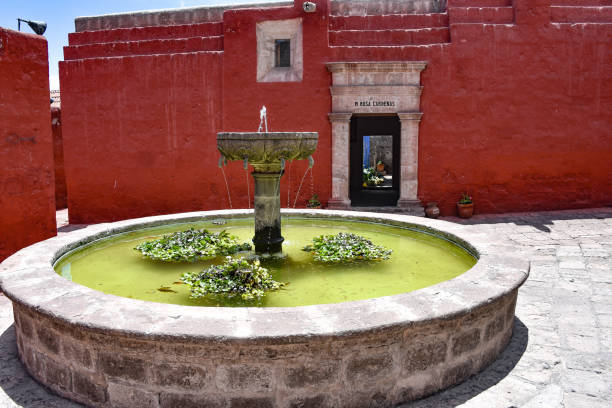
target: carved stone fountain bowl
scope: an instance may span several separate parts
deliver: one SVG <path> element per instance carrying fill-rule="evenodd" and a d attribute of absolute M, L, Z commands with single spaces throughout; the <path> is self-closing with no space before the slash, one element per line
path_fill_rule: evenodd
<path fill-rule="evenodd" d="M 318 132 L 222 132 L 217 134 L 217 146 L 222 155 L 228 160 L 241 160 L 248 159 L 249 163 L 254 164 L 279 164 L 281 159 L 290 160 L 297 160 L 306 159 L 315 151 L 318 141 Z"/>

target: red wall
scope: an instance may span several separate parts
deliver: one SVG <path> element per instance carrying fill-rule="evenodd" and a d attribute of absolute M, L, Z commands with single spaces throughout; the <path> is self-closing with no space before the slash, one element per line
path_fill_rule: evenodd
<path fill-rule="evenodd" d="M 147 215 L 218 208 L 224 206 L 222 184 L 209 182 L 218 178 L 216 143 L 212 136 L 220 126 L 221 114 L 221 87 L 222 59 L 220 53 L 187 53 L 181 54 L 80 60 L 63 62 L 60 69 L 65 165 L 70 223 L 81 223 L 116 220 Z"/>
<path fill-rule="evenodd" d="M 54 171 L 55 185 L 55 205 L 57 210 L 67 208 L 67 191 L 65 177 L 63 145 L 61 118 L 61 109 L 57 107 L 51 107 L 51 120 L 53 140 Z"/>
<path fill-rule="evenodd" d="M 270 130 L 319 131 L 319 142 L 313 172 L 306 177 L 297 204 L 303 206 L 312 193 L 317 193 L 325 205 L 331 194 L 330 77 L 324 63 L 331 61 L 421 60 L 429 63 L 422 75 L 421 123 L 419 141 L 419 197 L 423 203 L 437 200 L 444 215 L 454 214 L 454 205 L 463 191 L 473 195 L 478 213 L 587 207 L 612 204 L 612 114 L 612 57 L 610 51 L 612 24 L 558 24 L 579 21 L 610 19 L 604 12 L 590 17 L 580 8 L 551 8 L 551 0 L 498 0 L 502 8 L 474 12 L 460 7 L 474 1 L 450 0 L 448 13 L 433 17 L 370 18 L 366 20 L 331 18 L 332 26 L 391 24 L 392 32 L 364 32 L 353 37 L 342 31 L 329 32 L 328 1 L 319 0 L 316 13 L 304 14 L 299 3 L 294 7 L 227 10 L 219 33 L 201 43 L 174 38 L 170 48 L 164 48 L 164 41 L 151 39 L 142 53 L 151 54 L 156 40 L 160 55 L 108 58 L 119 49 L 111 41 L 123 41 L 118 55 L 144 47 L 125 43 L 131 29 L 107 30 L 108 44 L 87 48 L 86 33 L 72 34 L 61 69 L 66 167 L 71 222 L 93 222 L 170 212 L 230 207 L 223 178 L 216 164 L 218 156 L 215 139 L 217 131 L 254 131 L 258 127 L 260 106 L 267 105 Z M 291 83 L 256 83 L 256 26 L 257 21 L 303 17 L 304 57 L 304 80 Z M 226 169 L 233 207 L 245 207 L 252 202 L 252 184 L 248 200 L 246 177 L 241 163 L 231 163 Z M 307 163 L 297 161 L 289 166 L 281 187 L 281 204 L 292 206 Z M 399 36 L 413 45 L 382 47 L 362 45 L 390 44 L 409 21 L 425 29 L 417 35 L 410 32 Z M 159 35 L 153 28 L 140 28 L 138 40 Z M 164 28 L 163 37 L 169 37 L 173 28 Z M 182 26 L 172 37 L 188 31 Z M 430 23 L 438 28 L 427 30 Z"/>
<path fill-rule="evenodd" d="M 331 78 L 324 64 L 328 57 L 327 20 L 321 17 L 327 15 L 327 2 L 319 0 L 316 13 L 307 14 L 303 12 L 301 2 L 296 2 L 295 7 L 284 7 L 260 10 L 248 9 L 226 11 L 224 15 L 224 46 L 223 131 L 256 131 L 259 124 L 259 111 L 264 104 L 267 108 L 268 130 L 273 131 L 316 131 L 319 135 L 318 147 L 313 156 L 316 165 L 304 177 L 309 165 L 305 160 L 288 163 L 285 174 L 281 180 L 281 206 L 286 207 L 304 207 L 308 199 L 315 193 L 325 202 L 331 196 L 331 126 L 328 117 L 331 107 L 331 96 L 329 90 Z M 256 22 L 299 18 L 303 18 L 303 80 L 299 82 L 257 82 Z M 232 205 L 242 208 L 247 207 L 246 182 L 241 163 L 229 163 L 232 185 L 232 195 L 238 197 Z M 300 190 L 300 182 L 304 179 Z"/>
<path fill-rule="evenodd" d="M 601 206 L 612 204 L 612 116 L 609 109 L 612 105 L 612 54 L 610 48 L 612 29 L 595 25 L 555 27 L 549 25 L 539 28 L 520 24 L 512 27 L 494 26 L 484 28 L 473 26 L 457 26 L 451 29 L 454 45 L 448 54 L 433 56 L 422 79 L 425 86 L 421 106 L 424 113 L 421 127 L 419 172 L 420 198 L 424 201 L 441 201 L 443 214 L 453 214 L 455 201 L 463 190 L 473 195 L 477 212 L 528 211 Z"/>
<path fill-rule="evenodd" d="M 53 145 L 51 133 L 50 115 L 47 44 L 43 37 L 21 33 L 6 29 L 0 27 L 0 231 L 0 261 L 21 248 L 33 243 L 56 235 L 56 227 L 54 198 Z"/>

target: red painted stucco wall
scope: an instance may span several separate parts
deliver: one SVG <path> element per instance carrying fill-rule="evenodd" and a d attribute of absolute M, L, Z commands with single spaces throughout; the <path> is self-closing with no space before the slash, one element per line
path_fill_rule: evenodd
<path fill-rule="evenodd" d="M 210 182 L 218 177 L 216 144 L 212 136 L 220 126 L 221 106 L 222 57 L 220 53 L 187 53 L 181 54 L 80 60 L 62 63 L 61 76 L 64 153 L 70 223 L 77 223 L 115 220 L 147 215 L 220 208 L 224 205 L 223 182 Z"/>
<path fill-rule="evenodd" d="M 319 131 L 319 140 L 314 169 L 306 175 L 297 201 L 295 196 L 307 167 L 305 161 L 290 164 L 280 186 L 282 206 L 303 206 L 312 193 L 317 193 L 324 205 L 331 195 L 330 75 L 324 65 L 331 61 L 427 61 L 427 67 L 422 74 L 421 121 L 419 139 L 419 199 L 424 203 L 437 200 L 444 215 L 455 214 L 455 203 L 463 191 L 473 195 L 477 213 L 592 207 L 612 204 L 612 114 L 612 57 L 609 47 L 612 31 L 611 17 L 601 13 L 585 17 L 580 8 L 551 8 L 551 0 L 499 0 L 501 8 L 473 13 L 460 7 L 470 2 L 450 0 L 448 11 L 436 16 L 438 28 L 411 34 L 412 46 L 371 46 L 395 41 L 386 30 L 402 29 L 408 18 L 364 19 L 364 32 L 331 32 L 328 27 L 361 23 L 329 17 L 329 1 L 319 0 L 316 13 L 304 14 L 299 1 L 295 6 L 224 11 L 223 21 L 192 26 L 209 37 L 197 43 L 173 38 L 185 36 L 188 28 L 137 28 L 72 34 L 61 69 L 66 171 L 71 222 L 96 222 L 160 213 L 230 207 L 225 182 L 218 166 L 215 136 L 218 131 L 255 131 L 259 123 L 259 109 L 266 104 L 270 130 Z M 303 17 L 304 75 L 302 82 L 256 83 L 256 22 Z M 241 163 L 231 163 L 225 169 L 233 208 L 252 206 L 252 192 Z M 109 41 L 106 45 L 87 46 L 87 41 Z M 425 24 L 432 18 L 426 17 L 416 23 Z M 573 19 L 587 23 L 565 24 Z M 348 46 L 357 39 L 361 46 Z M 143 55 L 128 57 L 129 52 Z"/>
<path fill-rule="evenodd" d="M 54 173 L 55 183 L 55 205 L 57 210 L 67 208 L 67 191 L 65 177 L 64 163 L 63 144 L 61 120 L 61 108 L 51 106 L 51 120 L 53 140 Z"/>
<path fill-rule="evenodd" d="M 47 42 L 43 37 L 21 33 L 6 29 L 0 27 L 0 261 L 16 251 L 28 245 L 55 235 L 56 230 L 54 194 L 53 145 L 51 132 L 50 115 Z"/>
<path fill-rule="evenodd" d="M 326 201 L 331 196 L 331 127 L 328 117 L 331 107 L 331 96 L 329 92 L 331 78 L 324 64 L 328 56 L 327 21 L 327 2 L 320 0 L 315 13 L 305 14 L 299 1 L 294 7 L 282 7 L 259 10 L 248 9 L 226 11 L 224 15 L 224 46 L 223 131 L 256 131 L 259 124 L 259 110 L 266 105 L 269 131 L 316 131 L 319 135 L 318 147 L 313 156 L 316 165 L 308 171 L 308 162 L 304 160 L 287 163 L 285 173 L 281 180 L 280 190 L 282 207 L 304 207 L 313 194 Z M 288 20 L 302 17 L 303 42 L 303 80 L 294 82 L 257 82 L 256 23 L 270 20 Z M 248 204 L 246 182 L 242 162 L 229 164 L 231 179 L 232 195 L 238 198 L 233 201 L 234 208 L 246 208 Z M 251 185 L 251 203 L 253 190 Z"/>

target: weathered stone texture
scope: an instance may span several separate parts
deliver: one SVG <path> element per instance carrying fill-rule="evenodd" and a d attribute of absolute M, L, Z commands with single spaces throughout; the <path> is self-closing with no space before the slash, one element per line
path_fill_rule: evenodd
<path fill-rule="evenodd" d="M 289 402 L 289 408 L 329 408 L 333 407 L 332 403 L 330 402 L 328 398 L 323 395 L 316 395 L 318 396 L 295 398 Z"/>
<path fill-rule="evenodd" d="M 467 360 L 467 361 L 457 364 L 450 368 L 445 371 L 442 381 L 443 386 L 446 387 L 452 384 L 455 384 L 466 379 L 477 371 L 477 367 L 474 367 L 472 360 Z"/>
<path fill-rule="evenodd" d="M 247 390 L 255 392 L 269 390 L 272 386 L 272 372 L 271 367 L 261 366 L 236 365 L 230 366 L 219 366 L 217 369 L 217 384 L 220 389 L 228 391 L 235 390 Z"/>
<path fill-rule="evenodd" d="M 255 407 L 262 408 L 274 408 L 275 406 L 273 400 L 269 398 L 251 397 L 253 398 L 246 397 L 241 398 L 231 398 L 229 406 L 231 408 L 251 408 Z"/>
<path fill-rule="evenodd" d="M 145 361 L 140 359 L 111 352 L 104 352 L 99 354 L 98 359 L 98 367 L 103 373 L 111 377 L 115 377 L 124 378 L 129 380 L 144 381 L 145 377 Z"/>
<path fill-rule="evenodd" d="M 159 400 L 160 402 L 160 408 L 226 408 L 227 406 L 224 399 L 216 397 L 212 397 L 207 395 L 199 395 L 179 393 L 161 393 Z"/>
<path fill-rule="evenodd" d="M 493 321 L 487 324 L 484 339 L 488 341 L 502 331 L 505 325 L 505 316 L 501 315 L 496 317 Z"/>
<path fill-rule="evenodd" d="M 68 360 L 76 363 L 81 366 L 85 368 L 93 368 L 93 363 L 92 354 L 85 344 L 64 340 L 62 343 L 63 356 Z"/>
<path fill-rule="evenodd" d="M 45 377 L 47 382 L 52 386 L 56 386 L 62 390 L 65 391 L 71 390 L 72 386 L 72 378 L 70 369 L 64 365 L 53 360 L 45 357 Z"/>
<path fill-rule="evenodd" d="M 328 363 L 314 362 L 307 365 L 296 367 L 289 367 L 285 368 L 285 385 L 290 388 L 303 388 L 311 386 L 315 386 L 320 387 L 338 381 L 338 375 L 340 364 L 340 362 L 326 362 Z"/>
<path fill-rule="evenodd" d="M 107 401 L 106 384 L 95 382 L 88 376 L 75 371 L 73 374 L 73 389 L 75 393 L 83 397 L 86 401 L 90 401 L 95 403 Z"/>
<path fill-rule="evenodd" d="M 109 400 L 112 406 L 118 408 L 159 408 L 159 398 L 158 394 L 130 386 L 110 382 L 108 385 Z"/>
<path fill-rule="evenodd" d="M 32 337 L 33 333 L 32 325 L 30 320 L 25 314 L 21 313 L 18 313 L 15 309 L 15 322 L 23 336 L 28 337 Z"/>
<path fill-rule="evenodd" d="M 175 387 L 198 390 L 204 389 L 209 387 L 213 377 L 209 368 L 193 365 L 161 364 L 155 366 L 151 369 L 152 373 L 152 382 L 157 385 Z"/>
<path fill-rule="evenodd" d="M 63 325 L 45 317 L 33 319 L 24 313 L 17 313 L 21 356 L 35 377 L 63 395 L 71 396 L 76 400 L 118 407 L 168 408 L 175 407 L 275 407 L 282 400 L 290 408 L 335 407 L 338 399 L 351 406 L 360 406 L 366 399 L 373 406 L 388 407 L 398 402 L 419 398 L 454 383 L 464 380 L 492 361 L 505 346 L 513 326 L 505 324 L 506 308 L 495 316 L 487 305 L 454 322 L 438 321 L 412 329 L 396 328 L 361 337 L 353 335 L 326 343 L 265 344 L 245 346 L 205 345 L 201 349 L 191 344 L 159 343 L 121 337 L 113 339 L 107 334 L 67 330 L 67 334 L 77 333 L 78 340 L 58 332 Z M 145 363 L 153 350 L 160 350 L 165 362 Z M 210 358 L 240 360 L 241 364 L 210 364 Z M 382 393 L 379 388 L 397 381 L 403 382 L 404 386 L 393 390 L 388 388 Z M 289 391 L 279 401 L 274 393 L 278 386 Z M 21 328 L 37 333 L 35 338 L 24 337 Z M 515 305 L 511 299 L 502 301 L 505 308 Z M 55 358 L 44 356 L 40 350 L 44 351 Z M 168 355 L 170 350 L 177 351 L 177 355 Z M 463 326 L 467 321 L 476 327 Z M 80 370 L 93 370 L 89 375 Z M 310 395 L 314 389 L 319 395 Z"/>
<path fill-rule="evenodd" d="M 389 375 L 389 374 L 393 367 L 393 361 L 392 356 L 388 353 L 377 353 L 379 354 L 361 356 L 354 358 L 348 362 L 346 369 L 346 376 L 349 383 L 358 383 L 363 384 L 367 379 L 380 378 Z"/>
<path fill-rule="evenodd" d="M 462 332 L 455 336 L 453 342 L 452 351 L 455 356 L 468 352 L 475 349 L 478 345 L 480 340 L 480 330 L 477 328 L 468 331 Z"/>
<path fill-rule="evenodd" d="M 413 343 L 409 342 L 406 346 L 406 350 L 404 358 L 404 368 L 409 373 L 426 370 L 446 360 L 447 352 L 447 344 L 445 341 L 434 338 L 425 338 L 425 339 L 417 341 Z"/>
<path fill-rule="evenodd" d="M 55 354 L 59 354 L 59 337 L 58 333 L 47 327 L 43 326 L 38 326 L 36 331 L 38 339 L 41 345 L 42 345 L 49 351 Z"/>

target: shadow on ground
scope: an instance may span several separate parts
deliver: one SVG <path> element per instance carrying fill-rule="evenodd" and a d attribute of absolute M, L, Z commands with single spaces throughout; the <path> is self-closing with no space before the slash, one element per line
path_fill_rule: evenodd
<path fill-rule="evenodd" d="M 461 384 L 418 401 L 399 405 L 397 408 L 438 408 L 455 407 L 463 404 L 488 389 L 495 385 L 508 375 L 519 361 L 527 348 L 528 340 L 528 329 L 519 319 L 515 317 L 515 324 L 512 337 L 507 347 L 501 354 L 498 359 L 483 371 L 471 377 Z"/>
<path fill-rule="evenodd" d="M 15 405 L 2 405 L 2 408 L 22 407 L 27 408 L 78 408 L 83 407 L 53 394 L 30 377 L 19 360 L 17 352 L 14 325 L 10 325 L 0 336 L 0 393 L 3 391 Z M 428 408 L 455 407 L 467 401 L 496 384 L 509 374 L 518 362 L 525 351 L 528 341 L 528 329 L 519 319 L 515 318 L 514 333 L 508 346 L 498 359 L 486 369 L 457 386 L 434 395 L 428 398 L 411 403 L 401 405 L 396 408 Z M 3 398 L 0 394 L 0 404 Z"/>
<path fill-rule="evenodd" d="M 68 224 L 63 226 L 62 226 L 57 229 L 58 233 L 65 233 L 85 228 L 90 224 Z"/>
<path fill-rule="evenodd" d="M 530 226 L 544 232 L 551 232 L 550 226 L 554 225 L 554 221 L 571 220 L 575 221 L 580 220 L 604 219 L 612 217 L 612 208 L 604 207 L 604 208 L 581 210 L 570 210 L 532 213 L 508 213 L 496 215 L 494 214 L 476 215 L 468 219 L 463 219 L 455 217 L 441 217 L 440 219 L 460 224 L 467 225 L 500 224 L 510 224 Z"/>

